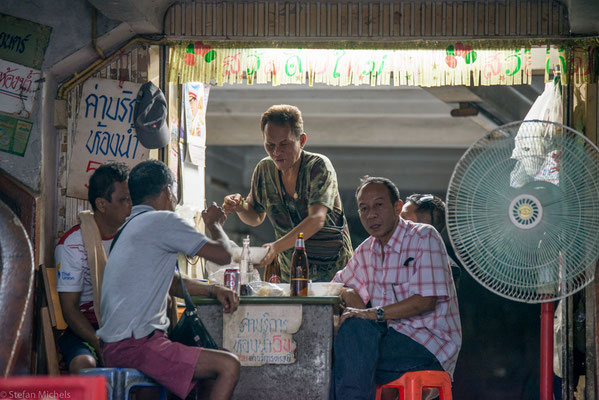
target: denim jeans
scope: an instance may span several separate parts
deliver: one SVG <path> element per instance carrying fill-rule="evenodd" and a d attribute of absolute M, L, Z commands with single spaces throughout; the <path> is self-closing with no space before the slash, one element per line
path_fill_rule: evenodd
<path fill-rule="evenodd" d="M 331 381 L 330 400 L 371 400 L 375 398 L 376 384 L 385 384 L 401 377 L 405 372 L 421 370 L 443 370 L 435 356 L 419 343 L 387 326 L 374 321 L 358 318 L 350 318 L 343 323 L 334 341 L 334 361 Z"/>

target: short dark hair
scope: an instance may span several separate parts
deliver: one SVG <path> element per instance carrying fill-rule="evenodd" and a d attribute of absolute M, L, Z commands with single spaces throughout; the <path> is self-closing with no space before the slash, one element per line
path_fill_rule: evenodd
<path fill-rule="evenodd" d="M 133 206 L 138 205 L 157 197 L 166 186 L 171 186 L 174 182 L 174 178 L 172 173 L 168 167 L 162 162 L 157 160 L 148 160 L 140 163 L 132 169 L 129 178 L 129 189 Z"/>
<path fill-rule="evenodd" d="M 395 204 L 400 198 L 400 193 L 397 187 L 390 179 L 382 177 L 371 177 L 366 175 L 360 179 L 360 184 L 356 190 L 355 196 L 357 200 L 359 192 L 362 188 L 369 184 L 376 183 L 382 184 L 386 186 L 389 192 L 390 199 L 392 204 Z"/>
<path fill-rule="evenodd" d="M 418 215 L 423 217 L 430 216 L 431 220 L 431 225 L 440 233 L 445 227 L 445 203 L 438 197 L 431 194 L 420 194 L 416 193 L 406 197 L 406 202 L 410 202 L 416 205 L 415 213 Z"/>
<path fill-rule="evenodd" d="M 296 106 L 281 104 L 283 105 L 272 105 L 267 111 L 262 114 L 261 121 L 261 130 L 263 134 L 267 123 L 274 123 L 282 126 L 289 125 L 298 140 L 304 132 L 302 115 L 300 110 Z"/>
<path fill-rule="evenodd" d="M 99 198 L 103 198 L 110 202 L 115 188 L 114 186 L 115 182 L 124 182 L 128 179 L 129 173 L 129 167 L 123 163 L 109 162 L 99 166 L 90 177 L 88 185 L 88 199 L 91 204 L 92 210 L 96 212 L 96 206 L 95 201 Z"/>

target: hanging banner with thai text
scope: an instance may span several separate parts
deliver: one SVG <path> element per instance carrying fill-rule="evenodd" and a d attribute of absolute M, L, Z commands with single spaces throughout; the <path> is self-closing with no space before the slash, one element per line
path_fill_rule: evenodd
<path fill-rule="evenodd" d="M 19 64 L 25 65 L 35 69 L 41 70 L 46 49 L 48 45 L 50 37 L 52 31 L 52 27 L 46 26 L 5 14 L 0 14 L 0 59 L 7 60 Z"/>
<path fill-rule="evenodd" d="M 134 129 L 133 116 L 135 100 L 141 84 L 114 80 L 98 79 L 90 79 L 84 83 L 77 119 L 76 131 L 69 164 L 67 195 L 82 199 L 87 199 L 87 191 L 89 178 L 95 169 L 102 164 L 109 161 L 123 162 L 131 167 L 148 158 L 149 150 L 142 146 L 139 142 Z"/>
<path fill-rule="evenodd" d="M 221 85 L 225 83 L 241 83 L 244 79 L 249 84 L 270 82 L 274 85 L 289 84 L 320 83 L 337 86 L 354 85 L 401 85 L 429 87 L 451 85 L 506 85 L 529 84 L 532 78 L 531 57 L 530 48 L 501 49 L 497 50 L 477 49 L 462 43 L 449 44 L 444 50 L 358 50 L 342 49 L 338 50 L 320 49 L 212 48 L 199 41 L 171 48 L 169 81 L 179 83 L 198 81 Z"/>
<path fill-rule="evenodd" d="M 242 366 L 258 366 L 266 364 L 290 364 L 296 361 L 295 355 L 296 343 L 291 335 L 298 331 L 302 322 L 302 304 L 284 305 L 249 305 L 241 305 L 233 314 L 223 314 L 223 347 L 237 355 Z"/>
<path fill-rule="evenodd" d="M 41 71 L 0 59 L 0 111 L 17 115 L 24 118 L 29 118 L 32 110 L 36 92 L 39 86 L 39 80 L 41 76 Z"/>

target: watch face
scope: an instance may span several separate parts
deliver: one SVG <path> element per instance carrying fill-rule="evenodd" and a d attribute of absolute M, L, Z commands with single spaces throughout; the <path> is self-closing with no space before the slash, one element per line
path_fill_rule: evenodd
<path fill-rule="evenodd" d="M 384 311 L 382 307 L 377 307 L 376 310 L 377 320 L 379 321 L 383 321 L 384 319 Z"/>

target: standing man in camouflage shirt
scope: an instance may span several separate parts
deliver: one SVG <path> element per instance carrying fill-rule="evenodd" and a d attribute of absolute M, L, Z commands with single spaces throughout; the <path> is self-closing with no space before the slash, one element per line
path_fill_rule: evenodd
<path fill-rule="evenodd" d="M 269 250 L 261 264 L 268 265 L 278 253 L 283 281 L 289 281 L 291 258 L 298 233 L 303 232 L 310 266 L 310 279 L 314 281 L 330 281 L 337 271 L 343 268 L 353 253 L 348 229 L 338 189 L 336 173 L 329 159 L 321 154 L 307 152 L 303 149 L 307 139 L 300 110 L 296 107 L 288 105 L 276 105 L 271 107 L 262 115 L 261 122 L 265 149 L 268 155 L 257 164 L 253 174 L 250 192 L 245 202 L 240 194 L 232 194 L 225 197 L 223 207 L 227 215 L 235 211 L 242 221 L 251 226 L 259 226 L 268 215 L 275 231 L 276 241 L 268 244 Z"/>

